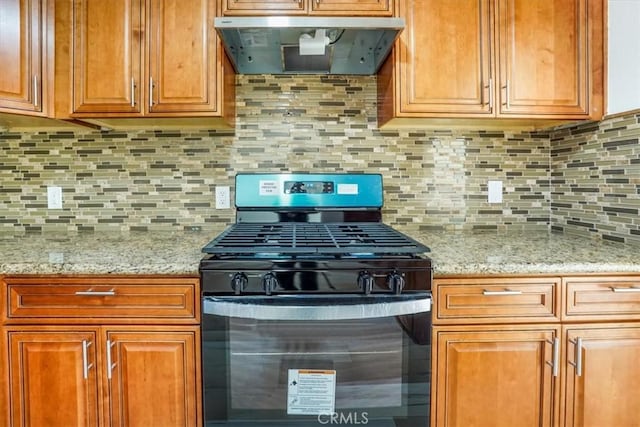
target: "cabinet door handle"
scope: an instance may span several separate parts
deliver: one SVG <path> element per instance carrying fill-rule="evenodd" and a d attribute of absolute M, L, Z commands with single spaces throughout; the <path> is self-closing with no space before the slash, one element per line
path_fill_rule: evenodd
<path fill-rule="evenodd" d="M 112 372 L 116 365 L 116 363 L 112 363 L 112 348 L 115 344 L 115 342 L 110 342 L 112 341 L 108 339 L 106 345 L 106 350 L 107 372 L 107 377 L 110 381 L 112 377 Z"/>
<path fill-rule="evenodd" d="M 92 345 L 92 341 L 83 340 L 82 343 L 82 348 L 83 370 L 83 377 L 85 380 L 88 379 L 88 371 L 93 367 L 93 363 L 89 364 L 88 361 L 88 348 Z"/>
<path fill-rule="evenodd" d="M 34 107 L 38 108 L 39 106 L 39 85 L 38 76 L 34 74 L 33 79 L 33 90 L 34 96 L 33 94 L 34 103 Z"/>
<path fill-rule="evenodd" d="M 575 340 L 570 340 L 571 343 L 574 344 L 574 362 L 567 362 L 571 365 L 575 367 L 576 374 L 579 378 L 582 374 L 582 338 L 578 338 Z"/>
<path fill-rule="evenodd" d="M 152 77 L 150 77 L 149 80 L 149 107 L 151 108 L 153 105 L 153 98 L 154 82 Z"/>
<path fill-rule="evenodd" d="M 556 378 L 559 374 L 559 361 L 560 353 L 559 348 L 560 344 L 560 340 L 557 336 L 551 341 L 547 340 L 548 343 L 552 344 L 552 362 L 547 361 L 546 363 L 552 367 L 552 375 Z"/>
<path fill-rule="evenodd" d="M 77 291 L 76 290 L 75 295 L 82 296 L 114 296 L 116 291 L 112 289 L 108 291 L 95 291 L 91 289 L 88 290 L 84 291 Z"/>
<path fill-rule="evenodd" d="M 131 107 L 135 107 L 136 102 L 135 101 L 135 89 L 136 87 L 134 78 L 131 78 L 131 89 L 130 87 L 131 93 Z"/>
<path fill-rule="evenodd" d="M 517 295 L 521 295 L 523 291 L 515 290 L 511 290 L 505 289 L 507 290 L 497 291 L 483 290 L 482 294 L 485 296 L 502 296 Z"/>
<path fill-rule="evenodd" d="M 509 110 L 510 108 L 510 83 L 507 79 L 504 87 L 505 91 L 506 102 L 502 104 L 506 105 L 506 109 Z"/>
<path fill-rule="evenodd" d="M 489 81 L 489 106 L 490 112 L 492 112 L 494 107 L 494 83 L 492 78 L 490 78 Z"/>
<path fill-rule="evenodd" d="M 611 289 L 613 292 L 620 293 L 631 293 L 640 292 L 640 288 L 636 287 L 620 288 L 615 287 L 611 287 Z"/>

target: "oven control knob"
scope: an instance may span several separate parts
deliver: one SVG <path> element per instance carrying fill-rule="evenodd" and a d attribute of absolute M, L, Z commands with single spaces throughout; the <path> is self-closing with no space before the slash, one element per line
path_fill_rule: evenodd
<path fill-rule="evenodd" d="M 361 271 L 358 276 L 357 283 L 359 288 L 367 295 L 371 293 L 373 289 L 374 281 L 374 277 L 369 272 L 365 271 Z"/>
<path fill-rule="evenodd" d="M 278 285 L 278 281 L 275 274 L 273 273 L 268 273 L 263 276 L 262 280 L 263 288 L 266 294 L 267 295 L 271 295 L 273 291 L 277 289 Z"/>
<path fill-rule="evenodd" d="M 395 294 L 401 294 L 402 291 L 405 285 L 405 280 L 403 276 L 395 271 L 387 276 L 387 285 L 391 291 Z"/>
<path fill-rule="evenodd" d="M 247 276 L 243 273 L 236 273 L 232 276 L 231 283 L 231 287 L 234 292 L 236 295 L 240 295 L 244 290 L 248 282 L 248 280 Z"/>

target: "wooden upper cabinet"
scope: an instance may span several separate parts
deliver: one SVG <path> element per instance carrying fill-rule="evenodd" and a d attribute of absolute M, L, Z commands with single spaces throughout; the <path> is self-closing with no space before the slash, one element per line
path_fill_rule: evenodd
<path fill-rule="evenodd" d="M 218 111 L 219 106 L 215 98 L 218 75 L 216 68 L 217 62 L 217 41 L 213 21 L 216 5 L 214 0 L 149 0 L 148 24 L 149 42 L 148 75 L 147 79 L 149 92 L 148 101 L 148 112 L 153 113 Z"/>
<path fill-rule="evenodd" d="M 101 1 L 83 0 L 75 0 L 73 15 L 74 24 L 73 57 L 74 66 L 73 73 L 74 102 L 73 113 L 111 113 L 116 112 L 141 113 L 142 55 L 143 51 L 141 36 L 143 29 L 142 15 L 143 11 L 141 0 L 105 0 Z"/>
<path fill-rule="evenodd" d="M 9 425 L 14 426 L 67 426 L 90 427 L 98 425 L 99 408 L 97 371 L 96 334 L 91 331 L 82 332 L 57 330 L 26 331 L 9 328 L 8 337 L 10 399 L 12 419 Z"/>
<path fill-rule="evenodd" d="M 491 58 L 491 36 L 493 27 L 489 0 L 457 0 L 454 8 L 450 1 L 434 0 L 408 1 L 404 0 L 399 3 L 399 12 L 406 22 L 406 28 L 401 34 L 396 49 L 399 72 L 397 109 L 405 116 L 419 116 L 427 110 L 436 116 L 463 113 L 483 116 L 492 113 L 490 105 L 491 97 L 490 89 L 494 63 Z"/>
<path fill-rule="evenodd" d="M 2 67 L 0 74 L 0 112 L 37 113 L 43 112 L 44 96 L 43 86 L 48 82 L 44 81 L 43 67 L 45 43 L 45 27 L 44 16 L 47 6 L 46 0 L 0 0 L 0 63 Z"/>
<path fill-rule="evenodd" d="M 228 16 L 237 15 L 305 15 L 309 14 L 316 15 L 368 16 L 393 16 L 393 0 L 286 0 L 264 1 L 230 0 L 223 0 L 223 14 Z"/>
<path fill-rule="evenodd" d="M 562 120 L 601 118 L 603 114 L 604 52 L 603 0 L 456 0 L 397 0 L 396 14 L 406 20 L 406 26 L 395 46 L 394 52 L 383 65 L 378 76 L 378 121 L 382 126 L 394 119 L 416 118 L 516 118 Z"/>
<path fill-rule="evenodd" d="M 308 10 L 307 0 L 278 0 L 262 1 L 240 0 L 222 0 L 223 8 L 223 15 L 277 15 L 284 14 L 288 15 L 297 14 L 307 14 Z"/>
<path fill-rule="evenodd" d="M 215 0 L 75 0 L 74 4 L 73 81 L 74 103 L 72 110 L 74 117 L 198 117 L 223 116 L 223 109 L 232 110 L 226 100 L 234 95 L 233 82 L 227 78 L 223 81 L 224 52 L 220 47 L 213 23 L 218 5 Z"/>
<path fill-rule="evenodd" d="M 385 16 L 393 16 L 393 0 L 309 0 L 311 4 L 310 13 L 321 15 L 347 15 L 351 16 L 360 15 Z"/>
<path fill-rule="evenodd" d="M 592 25 L 590 20 L 596 12 L 600 17 L 602 12 L 590 8 L 597 3 L 586 0 L 568 1 L 553 0 L 499 0 L 497 4 L 500 77 L 499 81 L 500 87 L 499 95 L 500 115 L 531 115 L 587 117 L 590 113 L 589 106 L 589 92 L 591 80 L 590 62 L 596 59 L 589 56 L 589 47 L 592 42 L 589 32 Z"/>

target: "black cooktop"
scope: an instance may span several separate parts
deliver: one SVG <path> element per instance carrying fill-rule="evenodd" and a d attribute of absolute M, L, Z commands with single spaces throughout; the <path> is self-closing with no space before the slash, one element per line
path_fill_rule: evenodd
<path fill-rule="evenodd" d="M 328 223 L 278 222 L 276 223 L 237 223 L 231 226 L 203 248 L 203 252 L 211 254 L 262 254 L 267 253 L 290 254 L 410 254 L 429 252 L 429 248 L 385 224 L 376 222 L 357 223 L 353 222 Z"/>

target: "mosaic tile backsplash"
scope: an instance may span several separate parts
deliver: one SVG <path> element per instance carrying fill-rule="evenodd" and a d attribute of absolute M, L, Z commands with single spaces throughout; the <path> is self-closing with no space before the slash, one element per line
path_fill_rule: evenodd
<path fill-rule="evenodd" d="M 0 231 L 164 230 L 217 228 L 234 221 L 234 210 L 215 210 L 213 193 L 216 185 L 233 186 L 236 172 L 377 172 L 383 175 L 385 190 L 384 221 L 407 230 L 452 229 L 461 230 L 556 229 L 618 240 L 640 240 L 638 213 L 640 185 L 640 117 L 634 114 L 601 122 L 552 131 L 516 133 L 490 131 L 428 130 L 421 129 L 377 130 L 375 76 L 239 76 L 237 90 L 238 114 L 236 132 L 210 130 L 101 132 L 89 131 L 38 133 L 0 133 Z M 46 186 L 63 187 L 63 210 L 47 210 Z M 487 181 L 503 180 L 504 196 L 502 204 L 487 203 Z"/>

